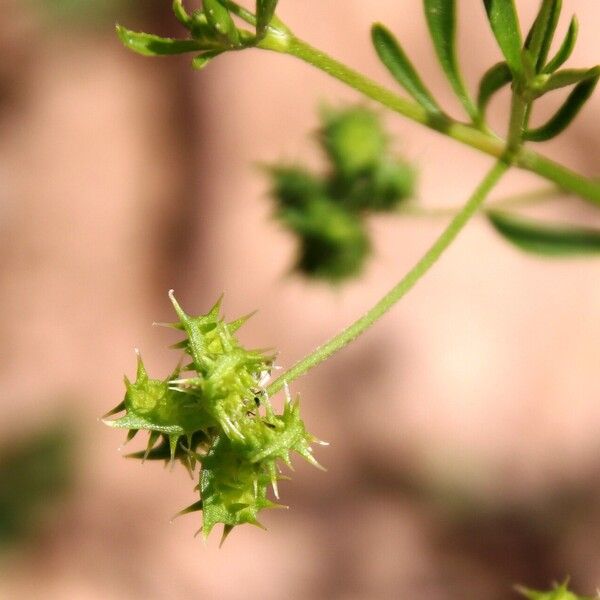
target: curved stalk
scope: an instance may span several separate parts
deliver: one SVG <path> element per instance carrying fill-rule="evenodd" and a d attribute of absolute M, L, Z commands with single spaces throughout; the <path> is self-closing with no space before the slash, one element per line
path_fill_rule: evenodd
<path fill-rule="evenodd" d="M 451 222 L 429 249 L 410 271 L 378 302 L 364 315 L 344 330 L 294 365 L 287 371 L 274 380 L 267 389 L 267 393 L 274 394 L 280 390 L 288 383 L 299 377 L 351 342 L 364 332 L 386 313 L 403 297 L 409 292 L 422 277 L 426 274 L 455 239 L 467 223 L 476 213 L 499 180 L 509 167 L 507 163 L 500 161 L 492 168 L 459 213 L 455 215 Z"/>

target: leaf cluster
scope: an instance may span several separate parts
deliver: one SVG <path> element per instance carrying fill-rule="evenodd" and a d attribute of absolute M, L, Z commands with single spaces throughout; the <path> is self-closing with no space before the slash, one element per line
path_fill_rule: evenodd
<path fill-rule="evenodd" d="M 476 102 L 465 85 L 458 63 L 456 47 L 456 0 L 422 0 L 432 41 L 441 66 L 452 88 L 463 106 L 473 125 L 485 131 L 489 129 L 486 120 L 486 110 L 491 99 L 500 89 L 510 84 L 514 93 L 528 105 L 544 95 L 561 88 L 571 88 L 571 92 L 561 107 L 545 124 L 531 128 L 527 127 L 523 134 L 525 140 L 540 142 L 551 139 L 562 132 L 572 122 L 591 95 L 600 78 L 600 67 L 577 69 L 560 69 L 571 55 L 577 39 L 578 22 L 574 16 L 563 41 L 553 58 L 548 57 L 562 8 L 562 0 L 542 0 L 538 13 L 524 41 L 522 37 L 520 24 L 513 0 L 484 0 L 484 5 L 490 25 L 504 59 L 487 70 L 480 81 Z M 427 112 L 433 120 L 437 119 L 440 129 L 452 122 L 425 84 L 398 40 L 382 24 L 375 24 L 372 29 L 372 40 L 380 59 L 394 78 Z"/>
<path fill-rule="evenodd" d="M 578 25 L 576 17 L 572 17 L 565 37 L 554 55 L 550 58 L 550 48 L 555 35 L 562 7 L 562 0 L 542 0 L 537 15 L 524 39 L 513 0 L 484 0 L 484 5 L 491 29 L 504 59 L 487 70 L 480 81 L 476 101 L 472 98 L 465 84 L 457 61 L 456 40 L 456 0 L 422 0 L 432 41 L 441 66 L 448 80 L 474 126 L 485 131 L 489 129 L 486 113 L 490 101 L 499 90 L 510 84 L 514 103 L 519 103 L 525 108 L 516 144 L 526 141 L 540 142 L 552 139 L 565 130 L 576 117 L 593 92 L 600 76 L 600 66 L 580 69 L 561 69 L 571 55 L 577 39 Z M 522 250 L 547 256 L 568 256 L 600 253 L 600 231 L 587 227 L 546 224 L 499 211 L 488 211 L 487 215 L 496 232 Z M 398 40 L 383 25 L 375 24 L 372 30 L 373 43 L 381 60 L 393 77 L 427 112 L 441 129 L 452 122 L 423 81 Z M 545 123 L 535 127 L 529 125 L 534 102 L 545 95 L 563 88 L 570 88 L 570 92 L 556 113 Z"/>
<path fill-rule="evenodd" d="M 329 164 L 324 175 L 314 173 L 303 167 L 279 165 L 269 167 L 268 172 L 271 179 L 271 194 L 276 204 L 275 217 L 298 238 L 298 256 L 295 269 L 307 276 L 337 283 L 360 274 L 371 251 L 371 244 L 366 225 L 366 217 L 371 213 L 394 213 L 402 203 L 414 193 L 415 171 L 406 161 L 392 154 L 390 150 L 390 138 L 376 113 L 362 106 L 336 109 L 327 108 L 322 111 L 322 121 L 317 138 Z"/>
<path fill-rule="evenodd" d="M 286 29 L 274 14 L 279 0 L 256 0 L 255 15 L 234 3 L 223 0 L 203 0 L 201 9 L 188 13 L 182 0 L 173 0 L 172 8 L 176 19 L 189 31 L 189 37 L 182 39 L 167 38 L 151 34 L 133 31 L 121 26 L 117 26 L 117 32 L 123 44 L 133 51 L 146 56 L 161 56 L 188 53 L 195 53 L 196 57 L 192 60 L 192 66 L 197 69 L 202 69 L 213 59 L 224 52 L 257 46 L 270 34 L 269 29 L 272 23 L 280 28 L 273 32 L 276 36 Z M 254 30 L 238 27 L 235 21 L 235 16 L 252 25 Z"/>
<path fill-rule="evenodd" d="M 278 506 L 267 498 L 267 486 L 272 486 L 277 497 L 277 482 L 281 477 L 277 461 L 291 465 L 290 454 L 294 451 L 315 466 L 319 466 L 312 454 L 311 444 L 317 440 L 307 432 L 299 413 L 299 402 L 287 397 L 282 414 L 277 414 L 271 405 L 262 385 L 273 367 L 273 356 L 258 350 L 245 349 L 234 334 L 246 321 L 248 316 L 228 323 L 220 316 L 220 300 L 207 314 L 194 317 L 185 313 L 171 292 L 170 296 L 179 320 L 170 326 L 183 332 L 185 337 L 176 347 L 183 350 L 188 357 L 190 363 L 176 369 L 166 380 L 150 379 L 139 353 L 136 379 L 132 382 L 125 378 L 126 391 L 124 400 L 106 416 L 124 412 L 123 416 L 105 422 L 113 428 L 128 429 L 128 441 L 141 430 L 150 433 L 146 451 L 132 454 L 132 458 L 179 461 L 191 472 L 200 464 L 199 484 L 200 500 L 182 512 L 203 511 L 202 533 L 207 537 L 216 524 L 223 523 L 226 536 L 234 526 L 246 523 L 259 525 L 258 514 L 261 510 Z"/>
<path fill-rule="evenodd" d="M 547 122 L 536 127 L 529 127 L 527 121 L 523 136 L 526 141 L 540 142 L 552 139 L 564 131 L 576 117 L 593 92 L 600 76 L 600 66 L 578 69 L 560 69 L 572 54 L 577 39 L 578 29 L 577 19 L 573 15 L 565 37 L 555 55 L 549 59 L 550 48 L 555 35 L 562 7 L 562 0 L 542 0 L 538 13 L 523 43 L 521 36 L 519 21 L 513 0 L 485 0 L 485 6 L 492 29 L 505 60 L 489 69 L 480 83 L 479 102 L 482 112 L 494 93 L 506 85 L 511 84 L 514 92 L 530 105 L 536 100 L 546 94 L 562 88 L 570 88 L 570 92 L 563 104 Z"/>

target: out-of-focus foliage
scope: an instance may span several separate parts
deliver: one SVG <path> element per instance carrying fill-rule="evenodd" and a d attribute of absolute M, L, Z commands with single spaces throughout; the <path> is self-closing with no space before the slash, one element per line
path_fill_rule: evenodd
<path fill-rule="evenodd" d="M 549 257 L 569 257 L 581 255 L 598 255 L 600 251 L 600 230 L 587 227 L 581 227 L 547 224 L 497 211 L 488 211 L 487 216 L 496 231 L 507 240 L 520 249 L 531 253 Z"/>
<path fill-rule="evenodd" d="M 322 175 L 313 173 L 304 167 L 275 165 L 269 169 L 272 184 L 271 194 L 276 203 L 275 215 L 280 222 L 298 237 L 298 256 L 295 268 L 306 276 L 339 282 L 360 274 L 371 251 L 371 246 L 364 217 L 371 213 L 393 212 L 413 193 L 415 182 L 415 170 L 405 161 L 390 152 L 390 137 L 384 128 L 378 115 L 369 109 L 360 106 L 334 110 L 328 107 L 322 111 L 318 140 L 328 160 L 327 171 Z"/>
<path fill-rule="evenodd" d="M 35 534 L 54 514 L 60 500 L 64 498 L 72 487 L 74 479 L 74 438 L 68 425 L 60 423 L 47 427 L 1 449 L 0 454 L 0 548 L 9 546 Z"/>
<path fill-rule="evenodd" d="M 104 29 L 116 19 L 130 14 L 134 11 L 140 12 L 140 7 L 130 0 L 24 0 L 39 12 L 55 26 L 73 25 Z M 156 4 L 156 0 L 147 0 L 150 5 Z M 141 10 L 147 10 L 147 6 Z"/>

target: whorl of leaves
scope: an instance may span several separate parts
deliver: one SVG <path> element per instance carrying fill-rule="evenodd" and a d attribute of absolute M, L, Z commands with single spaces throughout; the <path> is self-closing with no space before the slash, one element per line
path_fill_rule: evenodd
<path fill-rule="evenodd" d="M 147 450 L 129 455 L 134 458 L 179 461 L 191 472 L 200 464 L 199 486 L 200 500 L 181 513 L 203 510 L 202 533 L 207 537 L 216 524 L 223 523 L 226 536 L 234 526 L 246 523 L 259 525 L 258 514 L 262 509 L 278 507 L 266 496 L 270 485 L 278 498 L 277 481 L 281 478 L 278 461 L 291 465 L 290 453 L 295 452 L 315 466 L 320 466 L 312 455 L 311 443 L 318 441 L 307 432 L 299 413 L 299 402 L 286 396 L 283 413 L 276 414 L 262 386 L 273 366 L 274 357 L 259 350 L 243 348 L 234 333 L 246 322 L 248 316 L 228 323 L 220 316 L 220 299 L 207 314 L 194 317 L 185 313 L 171 292 L 170 297 L 179 320 L 169 326 L 183 332 L 186 337 L 174 347 L 184 350 L 190 363 L 178 368 L 165 380 L 149 378 L 139 353 L 136 380 L 132 382 L 125 378 L 126 393 L 123 402 L 106 416 L 124 412 L 124 416 L 105 422 L 113 428 L 128 429 L 128 441 L 140 431 L 149 432 Z"/>

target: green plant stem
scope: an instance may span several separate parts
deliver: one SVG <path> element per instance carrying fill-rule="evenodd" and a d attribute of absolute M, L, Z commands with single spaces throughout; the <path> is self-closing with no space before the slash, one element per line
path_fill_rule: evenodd
<path fill-rule="evenodd" d="M 288 43 L 285 52 L 314 66 L 388 108 L 416 122 L 441 132 L 455 139 L 498 158 L 502 156 L 505 149 L 505 142 L 497 137 L 483 132 L 472 126 L 456 122 L 449 119 L 440 119 L 440 114 L 431 114 L 418 104 L 399 96 L 393 92 L 333 58 L 322 51 L 295 37 L 291 37 Z"/>
<path fill-rule="evenodd" d="M 314 367 L 351 342 L 364 332 L 386 313 L 403 297 L 411 290 L 414 286 L 431 268 L 454 240 L 470 219 L 474 216 L 496 184 L 509 167 L 507 163 L 499 161 L 492 168 L 459 213 L 455 215 L 451 222 L 429 249 L 410 271 L 378 302 L 365 314 L 343 331 L 318 348 L 314 352 L 302 359 L 272 382 L 266 393 L 275 394 L 286 384 L 301 376 Z"/>
<path fill-rule="evenodd" d="M 525 101 L 516 89 L 512 96 L 510 122 L 506 145 L 506 159 L 512 163 L 516 158 L 523 145 L 523 138 L 527 116 L 529 109 L 529 104 Z"/>
<path fill-rule="evenodd" d="M 305 42 L 291 35 L 274 41 L 267 39 L 259 45 L 263 48 L 286 53 L 302 60 L 325 72 L 353 88 L 369 98 L 410 119 L 446 135 L 455 140 L 498 158 L 504 157 L 507 147 L 506 141 L 488 132 L 482 131 L 473 126 L 461 123 L 429 113 L 419 105 L 403 98 Z M 530 150 L 519 148 L 511 158 L 513 164 L 518 167 L 535 173 L 556 184 L 563 189 L 573 193 L 595 204 L 600 204 L 600 183 L 585 177 Z"/>

